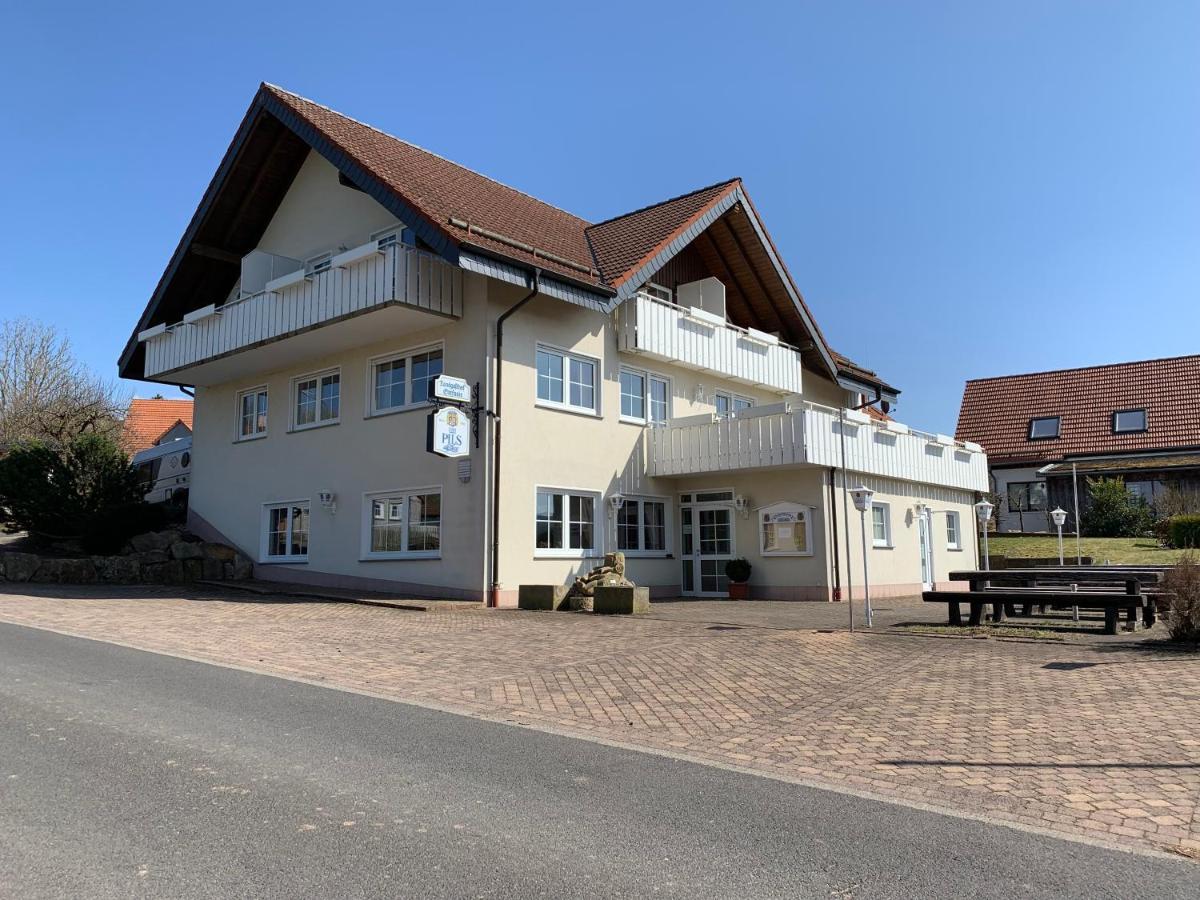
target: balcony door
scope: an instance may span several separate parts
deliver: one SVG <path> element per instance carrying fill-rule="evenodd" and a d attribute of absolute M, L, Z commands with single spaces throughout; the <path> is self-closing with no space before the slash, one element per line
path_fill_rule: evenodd
<path fill-rule="evenodd" d="M 728 591 L 728 580 L 725 574 L 725 565 L 734 555 L 734 512 L 732 491 L 703 491 L 681 496 L 680 510 L 681 522 L 681 585 L 683 595 L 703 597 L 725 597 Z"/>

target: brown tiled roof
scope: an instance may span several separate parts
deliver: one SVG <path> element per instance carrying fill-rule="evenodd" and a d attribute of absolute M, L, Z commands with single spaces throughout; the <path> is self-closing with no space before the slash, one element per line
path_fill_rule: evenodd
<path fill-rule="evenodd" d="M 609 286 L 618 287 L 639 268 L 689 227 L 708 209 L 740 184 L 740 179 L 732 179 L 631 212 L 589 227 L 586 232 L 601 276 Z"/>
<path fill-rule="evenodd" d="M 533 261 L 534 256 L 510 245 L 454 226 L 449 221 L 454 218 L 566 259 L 581 268 L 561 265 L 543 257 L 535 257 L 540 266 L 574 278 L 600 285 L 584 232 L 589 222 L 437 155 L 314 102 L 271 85 L 263 85 L 263 89 L 304 119 L 330 142 L 364 166 L 399 197 L 412 206 L 457 243 L 471 243 L 507 256 L 526 255 Z"/>
<path fill-rule="evenodd" d="M 193 401 L 181 399 L 136 398 L 131 401 L 124 420 L 125 449 L 132 454 L 153 446 L 170 429 L 182 421 L 190 430 L 193 426 Z"/>
<path fill-rule="evenodd" d="M 967 382 L 956 431 L 957 439 L 980 443 L 993 463 L 1005 461 L 1054 461 L 1069 455 L 1118 453 L 1200 446 L 1200 355 L 972 380 Z M 1147 412 L 1147 432 L 1116 434 L 1112 433 L 1112 414 L 1116 411 L 1145 408 Z M 1028 440 L 1030 419 L 1060 416 L 1060 438 L 1045 440 Z"/>

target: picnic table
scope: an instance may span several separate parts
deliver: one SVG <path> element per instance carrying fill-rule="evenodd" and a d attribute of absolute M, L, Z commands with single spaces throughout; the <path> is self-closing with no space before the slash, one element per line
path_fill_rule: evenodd
<path fill-rule="evenodd" d="M 1153 566 L 1065 566 L 1040 568 L 959 571 L 949 573 L 950 580 L 969 583 L 968 591 L 927 591 L 922 594 L 924 602 L 947 603 L 949 624 L 962 625 L 961 603 L 970 605 L 969 625 L 980 625 L 985 604 L 991 604 L 993 623 L 1003 622 L 1006 616 L 1016 615 L 1016 605 L 1021 604 L 1023 615 L 1033 615 L 1033 607 L 1097 609 L 1105 612 L 1104 634 L 1116 634 L 1119 611 L 1125 610 L 1128 625 L 1137 628 L 1139 609 L 1145 627 L 1153 626 L 1155 619 L 1157 589 L 1167 567 Z"/>

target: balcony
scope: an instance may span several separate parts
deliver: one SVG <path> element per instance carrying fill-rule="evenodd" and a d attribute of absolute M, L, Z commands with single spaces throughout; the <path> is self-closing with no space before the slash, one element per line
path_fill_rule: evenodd
<path fill-rule="evenodd" d="M 326 269 L 308 272 L 302 269 L 267 283 L 265 290 L 218 305 L 212 305 L 186 314 L 182 323 L 155 326 L 138 334 L 146 350 L 145 376 L 149 379 L 178 373 L 246 350 L 299 335 L 322 326 L 393 307 L 418 313 L 413 319 L 426 319 L 426 327 L 445 317 L 462 317 L 463 289 L 462 270 L 429 253 L 396 243 L 381 247 L 373 243 L 333 256 Z M 203 374 L 192 371 L 187 378 L 192 383 L 204 383 Z M 219 370 L 223 375 L 232 373 L 229 366 Z M 326 341 L 323 349 L 335 349 Z"/>
<path fill-rule="evenodd" d="M 988 490 L 986 457 L 978 445 L 957 442 L 947 436 L 916 431 L 896 422 L 878 422 L 857 411 L 844 411 L 845 421 L 840 423 L 838 410 L 794 398 L 782 403 L 740 411 L 732 417 L 699 416 L 673 420 L 663 427 L 648 429 L 648 474 L 656 478 L 794 465 L 841 466 L 841 439 L 844 432 L 846 468 L 850 471 L 893 479 L 974 491 Z"/>
<path fill-rule="evenodd" d="M 798 350 L 763 332 L 734 326 L 703 310 L 683 307 L 643 294 L 637 294 L 618 309 L 618 346 L 620 350 L 646 356 L 746 384 L 766 387 L 782 394 L 795 394 L 801 392 L 801 358 Z"/>

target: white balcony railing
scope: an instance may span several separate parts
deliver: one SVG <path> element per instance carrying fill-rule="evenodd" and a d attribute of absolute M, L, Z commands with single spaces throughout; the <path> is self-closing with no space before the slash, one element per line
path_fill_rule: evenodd
<path fill-rule="evenodd" d="M 445 316 L 462 317 L 463 279 L 462 270 L 429 253 L 395 243 L 380 249 L 366 245 L 333 258 L 332 267 L 306 276 L 299 272 L 268 284 L 271 289 L 188 313 L 179 324 L 150 328 L 138 335 L 146 349 L 145 376 L 151 378 L 287 337 L 361 313 L 392 305 L 401 305 Z"/>
<path fill-rule="evenodd" d="M 743 410 L 730 417 L 701 416 L 672 420 L 666 426 L 648 429 L 648 474 L 655 478 L 790 465 L 841 466 L 842 433 L 844 428 L 846 468 L 850 471 L 908 481 L 975 491 L 988 490 L 986 457 L 977 445 L 957 442 L 947 436 L 915 431 L 897 422 L 879 422 L 857 412 L 846 411 L 843 425 L 838 410 L 795 398 L 779 404 Z"/>
<path fill-rule="evenodd" d="M 782 394 L 798 394 L 802 389 L 801 360 L 799 351 L 768 334 L 731 325 L 703 311 L 686 308 L 639 293 L 619 307 L 618 347 L 622 351 L 638 353 L 686 367 L 710 372 L 734 381 L 770 388 Z"/>

